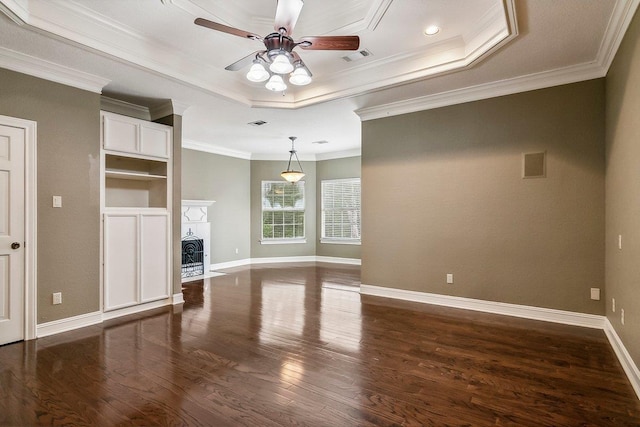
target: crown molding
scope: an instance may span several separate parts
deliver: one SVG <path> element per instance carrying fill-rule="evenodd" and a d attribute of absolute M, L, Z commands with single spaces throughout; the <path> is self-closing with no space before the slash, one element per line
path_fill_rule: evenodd
<path fill-rule="evenodd" d="M 605 77 L 633 17 L 640 4 L 640 0 L 621 0 L 617 1 L 595 61 L 557 69 L 474 86 L 376 106 L 364 108 L 355 111 L 362 121 L 370 120 L 437 108 L 501 96 L 578 82 L 592 79 Z"/>
<path fill-rule="evenodd" d="M 81 89 L 100 94 L 102 90 L 110 81 L 110 80 L 38 58 L 5 48 L 0 46 L 0 68 L 5 68 L 14 71 Z"/>
<path fill-rule="evenodd" d="M 602 77 L 606 74 L 601 67 L 593 63 L 589 63 L 503 80 L 479 85 L 396 102 L 377 106 L 359 109 L 354 112 L 364 121 L 365 121 L 437 108 L 523 92 L 578 82 Z"/>
<path fill-rule="evenodd" d="M 147 107 L 139 105 L 102 95 L 100 105 L 101 110 L 136 118 L 149 121 L 151 120 L 149 109 Z"/>
<path fill-rule="evenodd" d="M 341 151 L 339 151 L 326 153 L 322 153 L 316 154 L 315 159 L 316 161 L 320 161 L 337 159 L 353 157 L 357 157 L 361 156 L 361 148 L 354 149 Z"/>
<path fill-rule="evenodd" d="M 192 140 L 184 139 L 182 141 L 182 149 L 188 149 L 220 155 L 230 157 L 238 158 L 247 160 L 251 160 L 251 153 L 217 146 L 210 144 Z"/>

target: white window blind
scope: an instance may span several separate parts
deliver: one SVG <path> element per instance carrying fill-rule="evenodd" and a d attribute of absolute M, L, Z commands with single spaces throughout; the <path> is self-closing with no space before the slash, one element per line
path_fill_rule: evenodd
<path fill-rule="evenodd" d="M 360 178 L 347 179 L 325 180 L 321 181 L 322 203 L 322 241 L 331 241 L 347 243 L 359 243 L 361 236 L 361 183 Z"/>
<path fill-rule="evenodd" d="M 305 235 L 305 201 L 304 180 L 293 184 L 288 182 L 278 181 L 262 181 L 262 238 L 264 241 L 273 240 L 297 240 L 304 239 Z"/>

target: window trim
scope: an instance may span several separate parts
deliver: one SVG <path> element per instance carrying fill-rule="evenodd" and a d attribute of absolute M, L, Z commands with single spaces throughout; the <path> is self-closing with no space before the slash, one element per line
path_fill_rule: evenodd
<path fill-rule="evenodd" d="M 360 238 L 349 238 L 327 237 L 324 236 L 325 232 L 325 217 L 323 185 L 326 182 L 352 182 L 357 181 L 360 185 L 360 192 L 361 190 L 361 177 L 354 177 L 352 178 L 329 179 L 321 180 L 320 187 L 320 217 L 320 232 L 321 236 L 320 241 L 321 244 L 355 245 L 361 245 L 362 234 L 361 223 L 360 224 Z M 359 215 L 361 221 L 362 209 L 360 204 Z"/>
<path fill-rule="evenodd" d="M 306 215 L 307 209 L 307 201 L 306 186 L 304 181 L 300 181 L 303 186 L 302 190 L 304 203 L 302 208 L 293 208 L 288 210 L 282 209 L 265 208 L 264 203 L 264 192 L 265 184 L 275 184 L 292 185 L 291 183 L 274 180 L 261 180 L 261 212 L 260 221 L 261 236 L 259 243 L 263 245 L 301 244 L 307 243 L 306 236 L 307 219 Z M 304 216 L 303 231 L 303 237 L 293 237 L 289 238 L 283 237 L 268 238 L 263 236 L 264 228 L 264 211 L 271 212 L 302 212 Z"/>

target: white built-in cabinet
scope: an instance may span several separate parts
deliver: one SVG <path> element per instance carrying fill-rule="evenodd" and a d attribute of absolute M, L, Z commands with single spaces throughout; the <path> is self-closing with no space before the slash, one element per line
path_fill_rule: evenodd
<path fill-rule="evenodd" d="M 103 311 L 111 311 L 169 298 L 171 294 L 171 171 L 172 129 L 168 126 L 106 112 L 101 112 L 101 207 L 103 224 L 102 233 L 102 257 Z"/>

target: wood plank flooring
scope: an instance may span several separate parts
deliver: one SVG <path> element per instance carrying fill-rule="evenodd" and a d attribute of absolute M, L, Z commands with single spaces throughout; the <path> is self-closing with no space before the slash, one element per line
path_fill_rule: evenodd
<path fill-rule="evenodd" d="M 36 340 L 0 347 L 0 426 L 59 425 L 93 425 L 326 426 L 640 426 L 640 404 L 602 331 L 358 295 L 360 267 L 325 264 L 288 264 L 230 269 L 227 275 L 185 284 L 183 309 L 168 307 L 117 319 L 99 325 Z"/>

